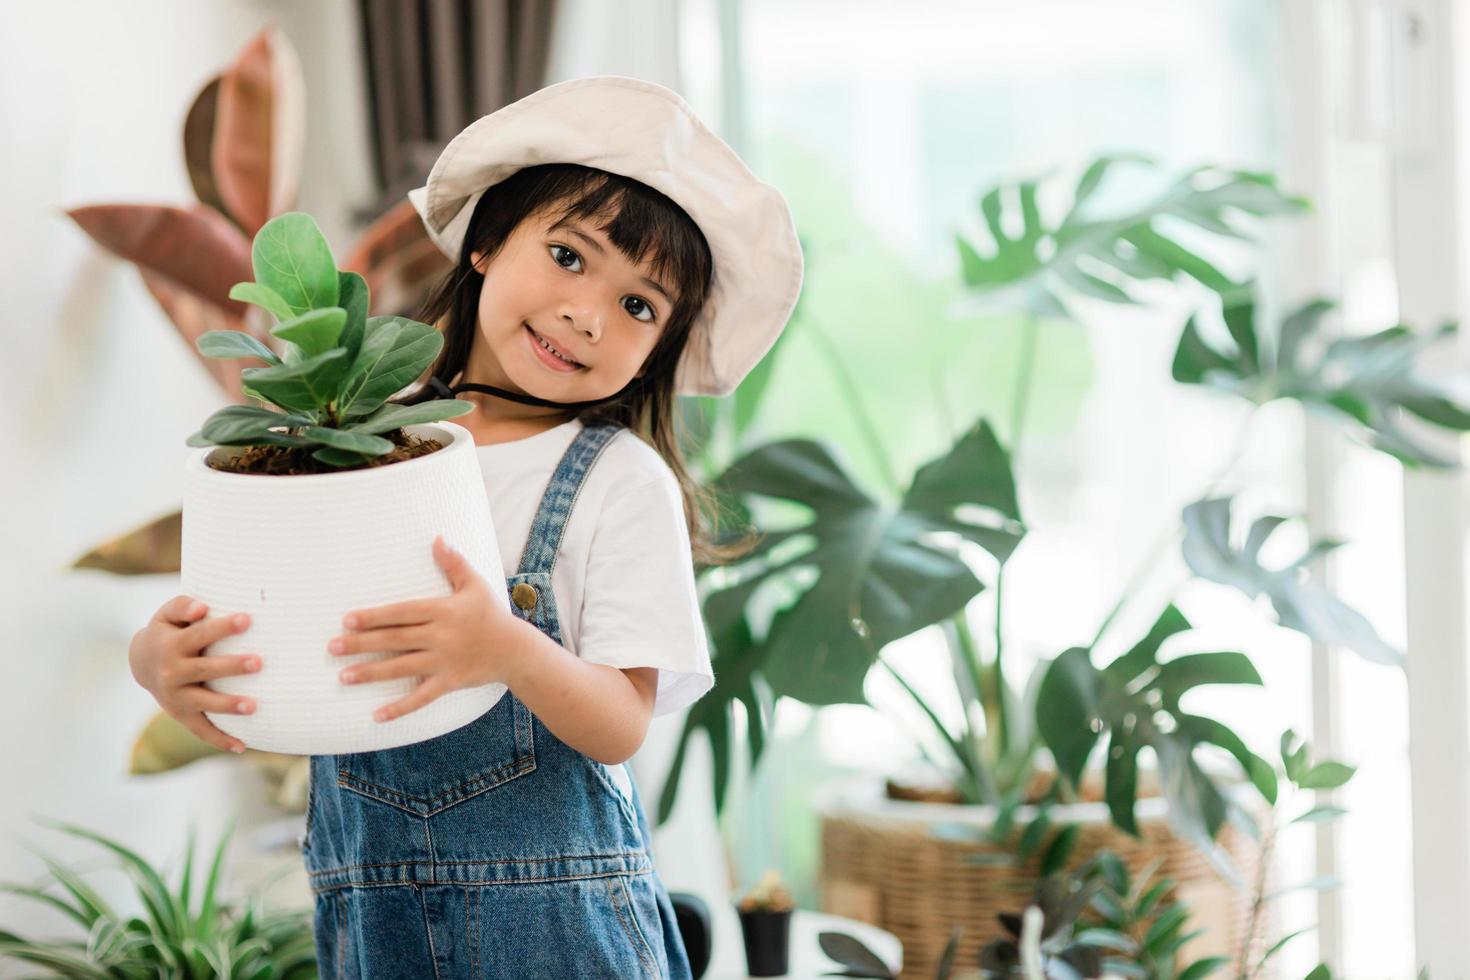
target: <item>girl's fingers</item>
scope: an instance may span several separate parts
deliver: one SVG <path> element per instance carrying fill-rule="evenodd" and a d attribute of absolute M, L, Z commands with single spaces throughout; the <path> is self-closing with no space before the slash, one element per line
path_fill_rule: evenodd
<path fill-rule="evenodd" d="M 444 692 L 438 678 L 431 678 L 418 685 L 410 695 L 375 711 L 373 716 L 375 721 L 386 722 L 423 707 L 435 700 Z"/>
<path fill-rule="evenodd" d="M 182 643 L 190 654 L 200 653 L 213 643 L 235 633 L 242 632 L 249 627 L 249 614 L 239 613 L 207 618 L 186 627 L 180 634 Z"/>
<path fill-rule="evenodd" d="M 180 675 L 185 679 L 185 683 L 198 683 L 229 676 L 256 673 L 260 668 L 260 658 L 253 654 L 204 656 L 188 658 L 184 663 Z"/>
<path fill-rule="evenodd" d="M 227 694 L 210 690 L 201 686 L 192 686 L 181 693 L 181 699 L 190 708 L 202 712 L 206 711 L 219 714 L 251 714 L 255 709 L 256 703 L 253 698 Z"/>
<path fill-rule="evenodd" d="M 207 611 L 207 605 L 187 595 L 179 595 L 170 600 L 161 607 L 155 615 L 155 620 L 170 625 L 182 627 L 190 625 Z"/>
<path fill-rule="evenodd" d="M 436 599 L 418 599 L 360 610 L 352 610 L 344 614 L 342 621 L 343 628 L 360 630 L 379 628 L 385 626 L 419 625 L 429 622 L 434 616 L 437 604 L 443 600 Z"/>
<path fill-rule="evenodd" d="M 209 722 L 202 713 L 190 712 L 180 719 L 186 728 L 202 740 L 211 745 L 224 751 L 235 751 L 236 746 L 243 749 L 243 744 L 220 730 Z"/>
<path fill-rule="evenodd" d="M 419 676 L 428 674 L 427 651 L 415 650 L 380 661 L 344 667 L 338 674 L 343 684 L 357 684 L 394 679 L 409 676 Z"/>
<path fill-rule="evenodd" d="M 366 633 L 355 633 L 334 637 L 328 647 L 328 652 L 337 655 L 343 655 L 376 652 L 400 653 L 414 651 L 424 647 L 427 637 L 422 626 L 405 626 L 370 630 Z"/>

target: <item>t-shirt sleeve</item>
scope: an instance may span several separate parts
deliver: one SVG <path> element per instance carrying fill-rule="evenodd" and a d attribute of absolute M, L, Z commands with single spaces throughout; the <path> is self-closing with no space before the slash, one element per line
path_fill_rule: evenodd
<path fill-rule="evenodd" d="M 689 532 L 677 479 L 670 472 L 630 489 L 614 488 L 607 494 L 590 544 L 577 653 L 586 661 L 620 667 L 655 667 L 659 670 L 654 716 L 684 709 L 710 690 L 714 680 L 690 554 Z"/>

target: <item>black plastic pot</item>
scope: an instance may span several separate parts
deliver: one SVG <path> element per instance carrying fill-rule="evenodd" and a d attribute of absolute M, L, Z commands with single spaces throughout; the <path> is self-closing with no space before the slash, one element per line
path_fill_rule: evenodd
<path fill-rule="evenodd" d="M 785 976 L 788 972 L 790 925 L 792 910 L 777 911 L 759 910 L 746 911 L 737 907 L 740 918 L 749 975 L 755 977 Z"/>

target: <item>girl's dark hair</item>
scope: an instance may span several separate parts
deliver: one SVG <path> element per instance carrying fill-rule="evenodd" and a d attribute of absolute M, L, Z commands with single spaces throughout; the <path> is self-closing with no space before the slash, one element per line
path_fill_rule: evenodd
<path fill-rule="evenodd" d="M 472 253 L 495 256 L 522 221 L 541 214 L 592 219 L 621 253 L 636 264 L 649 255 L 655 276 L 674 287 L 675 304 L 644 366 L 644 373 L 616 400 L 569 412 L 587 425 L 612 422 L 624 425 L 657 450 L 679 480 L 695 566 L 727 564 L 749 553 L 759 535 L 749 533 L 732 543 L 719 541 L 719 499 L 690 475 L 681 448 L 675 370 L 688 343 L 710 344 L 707 333 L 690 329 L 709 294 L 714 264 L 706 239 L 690 216 L 666 195 L 632 178 L 577 164 L 551 163 L 525 167 L 486 189 L 478 201 L 467 228 L 457 265 L 433 290 L 414 319 L 431 324 L 444 333 L 444 347 L 428 373 L 449 385 L 466 367 L 478 327 L 478 308 L 483 277 L 474 267 Z M 438 397 L 428 385 L 395 402 L 413 404 Z"/>

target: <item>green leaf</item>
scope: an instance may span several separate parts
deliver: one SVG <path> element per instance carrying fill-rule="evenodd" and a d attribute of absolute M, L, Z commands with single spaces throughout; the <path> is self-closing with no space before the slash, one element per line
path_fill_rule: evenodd
<path fill-rule="evenodd" d="M 897 510 L 880 504 L 861 491 L 824 445 L 808 440 L 787 440 L 764 445 L 741 457 L 713 482 L 721 499 L 742 502 L 757 497 L 789 501 L 811 515 L 809 522 L 766 532 L 752 552 L 725 572 L 749 590 L 768 581 L 796 594 L 796 599 L 769 619 L 762 672 L 777 695 L 795 697 L 809 704 L 864 703 L 863 679 L 885 644 L 953 616 L 984 588 L 954 546 L 932 540 L 935 532 L 950 531 L 976 542 L 1004 561 L 1021 537 L 1008 462 L 988 426 L 983 421 L 962 436 L 948 454 L 922 466 Z M 705 613 L 711 631 L 723 631 L 745 612 L 742 604 L 714 604 Z M 801 547 L 786 547 L 780 561 L 772 553 L 788 541 Z"/>
<path fill-rule="evenodd" d="M 441 399 L 409 405 L 387 403 L 371 415 L 346 427 L 347 431 L 366 434 L 374 434 L 395 430 L 407 425 L 435 422 L 464 415 L 474 410 L 474 403 L 462 400 L 445 400 Z"/>
<path fill-rule="evenodd" d="M 1274 805 L 1278 792 L 1278 788 L 1275 770 L 1269 763 L 1249 750 L 1236 733 L 1223 724 L 1215 720 L 1194 715 L 1178 714 L 1177 719 L 1182 729 L 1198 741 L 1213 744 L 1227 751 L 1239 762 L 1245 775 L 1250 779 L 1267 803 Z"/>
<path fill-rule="evenodd" d="M 752 736 L 752 745 L 761 740 L 774 710 L 766 710 L 767 699 L 759 688 L 758 671 L 765 658 L 765 649 L 754 640 L 744 615 L 721 614 L 724 627 L 711 633 L 712 668 L 715 676 L 714 688 L 689 708 L 659 800 L 656 821 L 663 824 L 672 813 L 690 739 L 702 728 L 708 736 L 713 756 L 712 779 L 716 815 L 722 814 L 727 795 L 734 746 L 728 736 L 736 701 L 760 706 L 761 710 L 746 712 L 746 724 L 750 730 L 763 733 L 759 740 Z M 755 583 L 751 582 L 733 589 L 709 594 L 703 604 L 707 625 L 713 621 L 712 611 L 718 607 L 742 609 Z M 756 756 L 749 761 L 752 766 L 759 760 Z"/>
<path fill-rule="evenodd" d="M 1174 904 L 1165 909 L 1152 923 L 1146 932 L 1142 944 L 1145 951 L 1156 956 L 1160 954 L 1168 942 L 1177 935 L 1188 918 L 1188 910 L 1183 904 Z"/>
<path fill-rule="evenodd" d="M 1125 737 L 1115 737 L 1108 751 L 1105 772 L 1105 797 L 1112 820 L 1117 827 L 1136 838 L 1141 838 L 1135 819 L 1135 805 L 1137 786 L 1137 757 L 1140 747 L 1133 744 Z"/>
<path fill-rule="evenodd" d="M 1224 956 L 1213 956 L 1196 961 L 1181 972 L 1177 980 L 1201 980 L 1229 964 L 1229 958 Z"/>
<path fill-rule="evenodd" d="M 1080 785 L 1081 775 L 1099 735 L 1093 726 L 1099 702 L 1099 679 L 1085 648 L 1075 647 L 1060 654 L 1048 669 L 1038 696 L 1038 702 L 1047 706 L 1037 717 L 1038 731 L 1055 758 L 1058 771 L 1074 788 Z"/>
<path fill-rule="evenodd" d="M 292 319 L 295 314 L 284 298 L 268 287 L 256 282 L 242 282 L 234 285 L 228 294 L 231 299 L 250 303 L 266 308 L 280 323 Z"/>
<path fill-rule="evenodd" d="M 324 446 L 311 454 L 313 458 L 324 464 L 344 468 L 357 468 L 367 465 L 371 459 L 380 454 L 367 454 L 328 446 Z"/>
<path fill-rule="evenodd" d="M 166 885 L 152 866 L 134 852 L 118 842 L 85 828 L 48 818 L 38 817 L 41 822 L 70 834 L 88 839 L 108 849 L 122 859 L 123 867 L 137 884 L 140 898 L 160 930 L 175 935 L 182 934 L 184 924 L 175 918 L 172 900 Z"/>
<path fill-rule="evenodd" d="M 312 217 L 304 212 L 287 212 L 274 217 L 258 230 L 252 244 L 252 264 L 256 282 L 278 295 L 295 316 L 320 308 L 337 306 L 339 298 L 338 272 L 329 246 Z"/>
<path fill-rule="evenodd" d="M 1130 287 L 1140 280 L 1190 277 L 1220 292 L 1237 286 L 1204 258 L 1162 234 L 1156 225 L 1171 218 L 1187 221 L 1208 233 L 1234 238 L 1245 237 L 1226 217 L 1226 211 L 1258 215 L 1284 213 L 1303 208 L 1306 202 L 1279 193 L 1269 175 L 1204 167 L 1191 171 L 1142 206 L 1104 217 L 1084 214 L 1110 169 L 1121 161 L 1151 165 L 1153 161 L 1137 156 L 1102 156 L 1090 164 L 1075 187 L 1070 209 L 1057 224 L 1048 221 L 1037 206 L 1037 181 L 1029 180 L 992 188 L 980 198 L 980 211 L 989 239 L 980 246 L 958 237 L 956 241 L 964 283 L 978 290 L 1014 288 L 1034 315 L 1066 314 L 1057 295 L 1078 294 L 1118 303 L 1135 303 Z M 1099 277 L 1095 271 L 1102 266 L 1114 270 L 1116 282 Z"/>
<path fill-rule="evenodd" d="M 252 336 L 241 331 L 224 330 L 226 331 L 209 331 L 201 335 L 196 341 L 196 347 L 203 356 L 219 359 L 231 359 L 247 357 L 259 358 L 273 365 L 282 365 L 281 359 L 264 344 Z"/>
<path fill-rule="evenodd" d="M 297 414 L 284 414 L 260 407 L 244 405 L 231 405 L 217 411 L 206 420 L 201 431 L 208 444 L 231 446 L 264 444 L 279 445 L 305 445 L 309 443 L 286 434 L 272 431 L 275 427 L 298 428 L 315 424 L 315 418 Z"/>
<path fill-rule="evenodd" d="M 1350 780 L 1355 772 L 1355 767 L 1334 761 L 1324 761 L 1313 766 L 1303 774 L 1297 783 L 1301 789 L 1330 789 L 1340 787 Z"/>
<path fill-rule="evenodd" d="M 1363 444 L 1393 456 L 1409 467 L 1451 468 L 1458 464 L 1404 429 L 1400 419 L 1404 411 L 1452 432 L 1470 432 L 1470 407 L 1424 370 L 1429 348 L 1454 336 L 1458 325 L 1449 322 L 1434 330 L 1416 331 L 1400 324 L 1369 335 L 1337 337 L 1318 352 L 1307 352 L 1304 344 L 1318 333 L 1320 319 L 1333 305 L 1325 300 L 1313 300 L 1289 313 L 1276 332 L 1275 353 L 1258 341 L 1254 300 L 1247 294 L 1236 294 L 1224 312 L 1236 350 L 1222 353 L 1204 340 L 1191 320 L 1181 336 L 1175 355 L 1173 377 L 1182 383 L 1201 384 L 1262 404 L 1289 397 L 1342 426 L 1348 435 Z"/>
<path fill-rule="evenodd" d="M 1154 685 L 1168 701 L 1175 704 L 1183 693 L 1198 686 L 1213 684 L 1237 684 L 1260 685 L 1263 681 L 1248 657 L 1241 653 L 1225 651 L 1194 654 L 1177 657 L 1161 665 Z"/>
<path fill-rule="evenodd" d="M 1040 869 L 1042 876 L 1060 872 L 1065 868 L 1067 862 L 1074 850 L 1079 832 L 1079 825 L 1072 823 L 1065 826 L 1055 835 L 1043 854 Z"/>
<path fill-rule="evenodd" d="M 357 272 L 343 271 L 339 273 L 339 297 L 337 305 L 346 311 L 347 317 L 338 342 L 347 352 L 347 361 L 350 366 L 355 360 L 365 335 L 367 315 L 370 307 L 370 294 L 365 279 Z"/>
<path fill-rule="evenodd" d="M 443 335 L 431 326 L 399 316 L 379 316 L 368 319 L 362 345 L 347 374 L 347 380 L 338 400 L 338 412 L 345 418 L 361 418 L 372 414 L 388 399 L 416 380 L 435 360 L 443 346 Z"/>
<path fill-rule="evenodd" d="M 1401 666 L 1404 656 L 1380 638 L 1367 619 L 1309 579 L 1306 567 L 1311 557 L 1321 553 L 1323 542 L 1317 542 L 1308 554 L 1277 570 L 1264 567 L 1255 559 L 1266 537 L 1284 518 L 1259 519 L 1244 547 L 1236 550 L 1231 541 L 1231 497 L 1201 499 L 1186 506 L 1183 518 L 1186 533 L 1181 552 L 1186 563 L 1198 577 L 1234 587 L 1251 599 L 1264 593 L 1275 608 L 1279 624 L 1327 645 L 1348 647 L 1369 661 Z M 1325 542 L 1334 548 L 1338 542 Z"/>
<path fill-rule="evenodd" d="M 1309 926 L 1289 933 L 1285 935 L 1263 953 L 1258 965 L 1265 963 L 1284 948 L 1290 941 L 1306 933 L 1314 930 L 1316 926 Z"/>
<path fill-rule="evenodd" d="M 304 412 L 320 413 L 331 400 L 335 387 L 334 378 L 340 377 L 345 351 L 341 348 L 334 348 L 294 364 L 268 368 L 250 368 L 242 371 L 242 378 L 271 402 L 284 408 Z"/>
<path fill-rule="evenodd" d="M 336 347 L 347 319 L 347 311 L 339 307 L 328 307 L 309 311 L 279 325 L 271 330 L 273 335 L 296 345 L 308 359 Z"/>
<path fill-rule="evenodd" d="M 396 447 L 395 443 L 389 439 L 379 436 L 318 426 L 311 426 L 303 429 L 302 436 L 335 449 L 370 455 L 379 455 L 393 451 Z"/>
<path fill-rule="evenodd" d="M 1291 820 L 1289 823 L 1324 822 L 1336 819 L 1346 814 L 1347 810 L 1338 806 L 1325 805 L 1312 808 Z"/>

